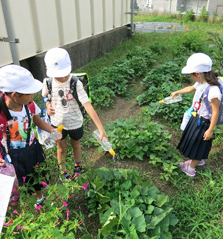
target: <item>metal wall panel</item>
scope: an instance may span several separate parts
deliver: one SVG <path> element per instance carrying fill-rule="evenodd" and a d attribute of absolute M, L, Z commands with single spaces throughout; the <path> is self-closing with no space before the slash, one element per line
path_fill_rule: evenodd
<path fill-rule="evenodd" d="M 12 58 L 9 43 L 0 41 L 0 66 L 6 65 L 7 64 L 13 61 Z M 5 24 L 4 23 L 4 18 L 1 3 L 0 6 L 0 37 L 8 37 L 8 36 Z"/>
<path fill-rule="evenodd" d="M 110 30 L 113 29 L 113 2 L 112 0 L 108 1 L 109 0 L 103 0 L 103 4 L 104 10 L 103 8 L 104 14 L 103 20 L 104 24 L 104 31 Z"/>
<path fill-rule="evenodd" d="M 27 58 L 28 57 L 36 54 L 36 43 L 35 39 L 34 34 L 35 29 L 33 28 L 32 19 L 29 2 L 29 0 L 19 0 L 21 1 L 8 0 L 9 5 L 12 18 L 13 27 L 14 33 L 14 37 L 19 39 L 19 43 L 16 44 L 19 59 Z"/>
<path fill-rule="evenodd" d="M 36 43 L 36 52 L 42 52 L 47 50 L 53 47 L 56 47 L 60 45 L 59 36 L 59 31 L 57 15 L 56 4 L 55 0 L 32 0 L 31 2 L 30 0 L 31 7 L 31 11 L 33 18 L 33 27 L 35 35 Z M 17 0 L 11 0 L 15 2 Z"/>
<path fill-rule="evenodd" d="M 15 38 L 18 38 L 20 42 L 16 44 L 16 49 L 18 54 L 19 60 L 23 60 L 36 55 L 36 54 L 44 52 L 51 48 L 64 45 L 113 29 L 130 23 L 130 15 L 125 13 L 130 11 L 130 0 L 46 0 L 6 0 L 10 9 L 10 10 Z M 3 42 L 0 41 L 0 51 L 1 55 L 0 60 L 0 66 L 14 62 L 13 61 L 9 43 Z M 0 37 L 8 37 L 1 2 L 0 3 Z"/>
<path fill-rule="evenodd" d="M 76 13 L 75 10 L 75 1 L 73 0 L 56 0 L 57 15 L 58 21 L 59 35 L 59 39 L 60 45 L 63 45 L 74 42 L 74 41 L 78 40 L 77 31 Z"/>
<path fill-rule="evenodd" d="M 113 4 L 113 24 L 114 28 L 117 27 L 122 26 L 122 16 L 123 8 L 122 10 L 123 5 L 122 4 L 122 0 L 112 0 L 114 1 Z"/>
<path fill-rule="evenodd" d="M 77 9 L 76 14 L 78 14 L 78 20 L 77 24 L 79 25 L 78 34 L 78 39 L 83 39 L 92 35 L 91 17 L 91 7 L 90 0 L 76 0 L 76 7 Z"/>
<path fill-rule="evenodd" d="M 91 1 L 92 6 L 91 4 L 92 11 L 91 9 L 92 15 L 91 13 L 92 19 L 92 31 L 93 35 L 104 32 L 103 31 L 103 0 L 93 0 L 95 1 Z"/>

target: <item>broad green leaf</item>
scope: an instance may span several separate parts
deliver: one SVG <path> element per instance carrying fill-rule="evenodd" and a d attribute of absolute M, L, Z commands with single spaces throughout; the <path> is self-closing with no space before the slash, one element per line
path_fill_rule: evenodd
<path fill-rule="evenodd" d="M 132 221 L 132 224 L 134 224 L 137 231 L 141 232 L 145 232 L 146 230 L 146 224 L 145 219 L 143 215 L 142 215 L 138 217 L 134 217 Z"/>
<path fill-rule="evenodd" d="M 130 190 L 128 189 L 132 187 L 132 183 L 131 180 L 127 180 L 129 181 L 125 181 L 121 186 L 122 189 L 125 190 Z"/>
<path fill-rule="evenodd" d="M 142 215 L 142 211 L 137 207 L 133 207 L 128 210 L 128 214 L 132 217 L 138 217 Z"/>
<path fill-rule="evenodd" d="M 155 205 L 159 206 L 157 207 L 162 207 L 168 200 L 168 196 L 165 196 L 164 194 L 162 195 L 157 195 L 156 202 L 155 200 Z"/>

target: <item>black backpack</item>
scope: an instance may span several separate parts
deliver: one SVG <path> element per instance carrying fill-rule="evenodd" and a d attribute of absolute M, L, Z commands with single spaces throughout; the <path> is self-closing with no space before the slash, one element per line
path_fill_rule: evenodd
<path fill-rule="evenodd" d="M 83 115 L 86 113 L 85 109 L 79 100 L 78 97 L 76 89 L 77 80 L 79 80 L 82 82 L 84 89 L 86 92 L 89 98 L 90 103 L 91 101 L 91 94 L 90 89 L 89 78 L 87 74 L 88 73 L 78 73 L 74 74 L 71 74 L 72 78 L 71 76 L 70 87 L 70 91 L 73 96 L 77 102 L 81 111 Z M 48 99 L 51 100 L 52 82 L 52 78 L 47 78 L 46 81 L 48 92 Z"/>

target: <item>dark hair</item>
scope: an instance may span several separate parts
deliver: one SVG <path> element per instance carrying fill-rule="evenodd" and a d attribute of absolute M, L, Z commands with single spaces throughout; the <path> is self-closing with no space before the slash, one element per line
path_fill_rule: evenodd
<path fill-rule="evenodd" d="M 0 98 L 0 113 L 3 111 L 4 114 L 7 120 L 7 121 L 12 120 L 12 117 L 9 111 L 5 101 L 5 93 L 3 93 Z M 7 96 L 7 93 L 6 94 Z"/>
<path fill-rule="evenodd" d="M 207 83 L 210 85 L 220 86 L 220 83 L 218 81 L 218 74 L 216 72 L 212 71 L 208 72 L 204 72 L 204 76 Z"/>

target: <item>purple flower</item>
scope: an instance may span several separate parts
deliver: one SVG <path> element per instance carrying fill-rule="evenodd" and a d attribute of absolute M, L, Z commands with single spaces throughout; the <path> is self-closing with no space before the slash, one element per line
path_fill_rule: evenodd
<path fill-rule="evenodd" d="M 66 207 L 69 205 L 65 202 L 63 202 L 63 205 Z"/>
<path fill-rule="evenodd" d="M 13 213 L 18 214 L 17 210 L 14 210 Z"/>
<path fill-rule="evenodd" d="M 36 164 L 35 167 L 38 168 L 38 164 Z"/>
<path fill-rule="evenodd" d="M 40 210 L 40 209 L 42 206 L 43 205 L 39 205 L 34 209 L 39 210 Z"/>
<path fill-rule="evenodd" d="M 19 230 L 22 228 L 19 224 L 17 227 L 18 231 Z"/>
<path fill-rule="evenodd" d="M 83 186 L 84 191 L 85 190 L 87 189 L 87 185 L 85 183 Z"/>
<path fill-rule="evenodd" d="M 67 173 L 67 170 L 65 169 L 62 171 L 65 173 Z"/>
<path fill-rule="evenodd" d="M 44 186 L 42 187 L 46 187 L 48 184 L 46 182 L 42 181 L 41 184 Z"/>
<path fill-rule="evenodd" d="M 8 226 L 13 223 L 13 222 L 12 218 L 8 223 L 5 223 L 2 225 L 7 226 Z"/>

